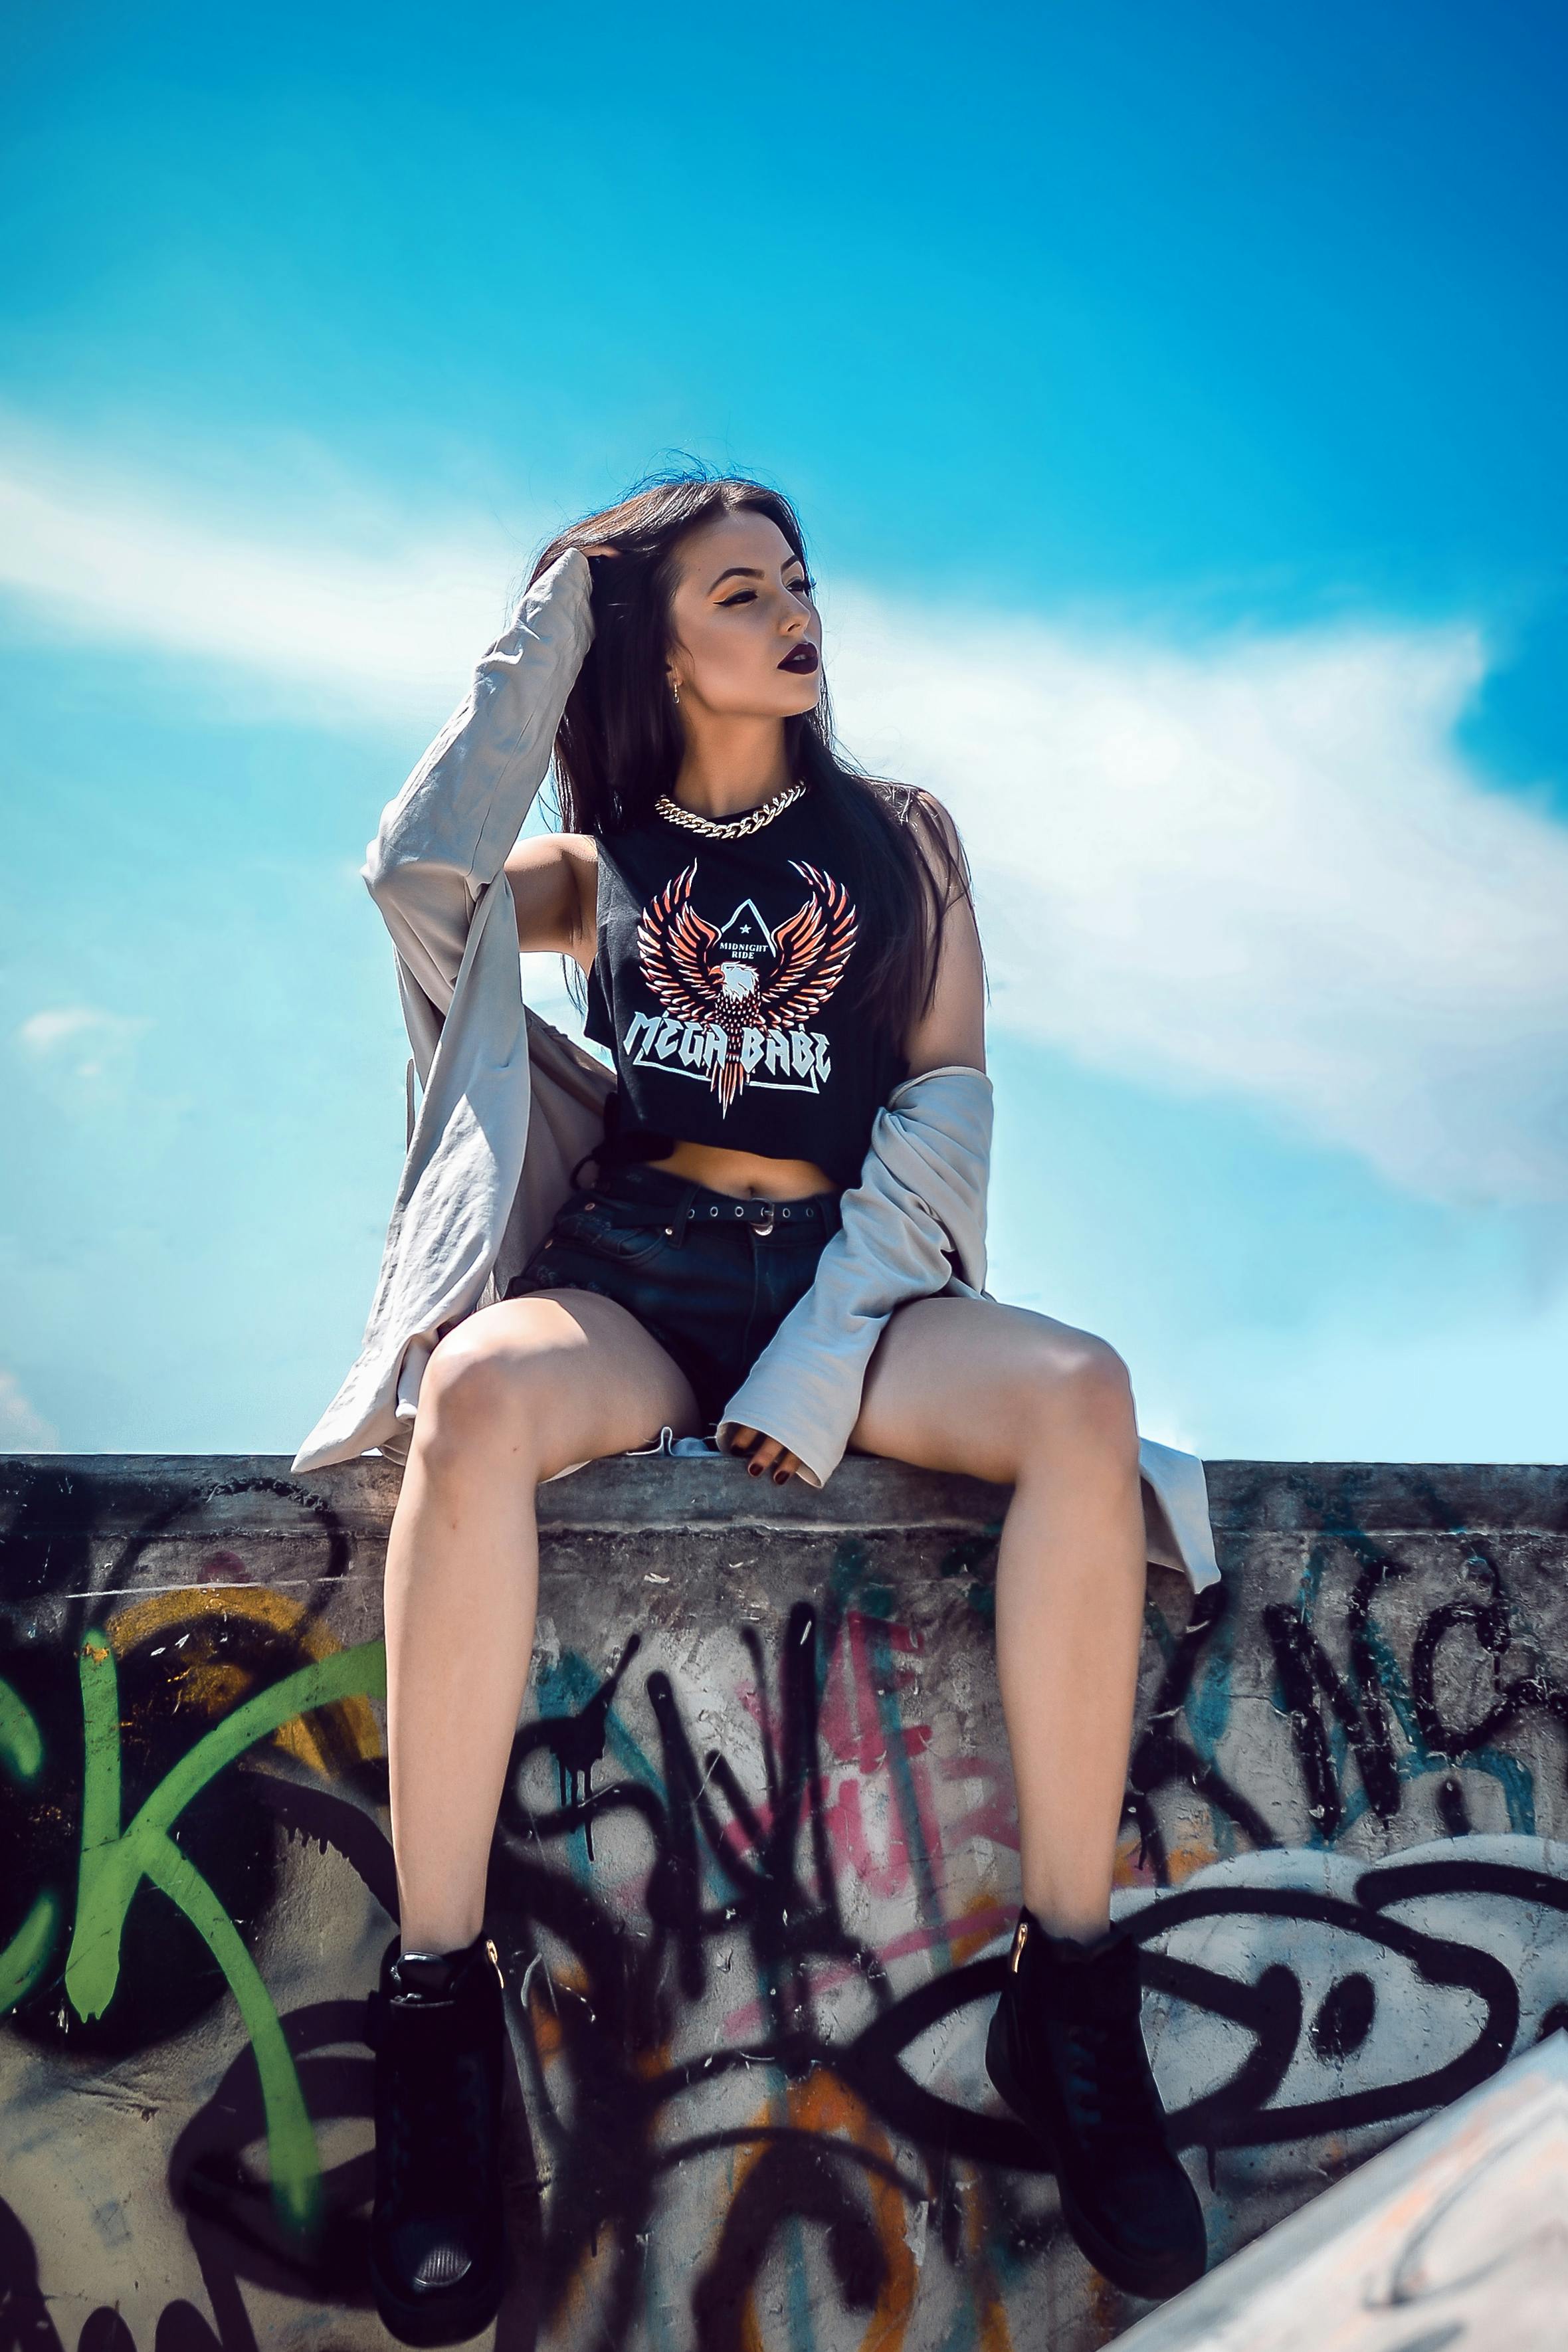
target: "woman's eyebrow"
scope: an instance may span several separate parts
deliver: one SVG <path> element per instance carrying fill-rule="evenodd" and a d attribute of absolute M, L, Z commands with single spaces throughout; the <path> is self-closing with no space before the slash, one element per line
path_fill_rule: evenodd
<path fill-rule="evenodd" d="M 732 566 L 721 572 L 710 585 L 708 593 L 712 594 L 723 582 L 733 576 L 761 580 L 767 576 L 761 568 Z M 804 560 L 792 554 L 787 560 L 784 568 L 786 572 L 794 566 L 805 570 Z"/>

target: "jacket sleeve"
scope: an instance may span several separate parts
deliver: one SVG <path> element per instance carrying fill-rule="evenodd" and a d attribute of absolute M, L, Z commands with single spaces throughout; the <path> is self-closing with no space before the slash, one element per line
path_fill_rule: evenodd
<path fill-rule="evenodd" d="M 841 1199 L 842 1226 L 823 1249 L 813 1286 L 788 1314 L 725 1409 L 717 1437 L 721 1447 L 734 1426 L 760 1428 L 796 1455 L 807 1483 L 821 1487 L 840 1460 L 856 1420 L 868 1360 L 893 1309 L 909 1299 L 947 1292 L 980 1296 L 984 1279 L 984 1213 L 993 1116 L 992 1082 L 977 1068 L 952 1066 L 905 1081 L 877 1114 L 860 1181 Z"/>
<path fill-rule="evenodd" d="M 394 939 L 410 1033 L 426 1047 L 450 1005 L 477 902 L 500 872 L 547 773 L 556 729 L 592 637 L 588 559 L 574 548 L 560 558 L 521 598 L 507 629 L 480 656 L 468 694 L 385 810 L 362 873 Z M 412 989 L 428 1006 L 409 1001 Z"/>

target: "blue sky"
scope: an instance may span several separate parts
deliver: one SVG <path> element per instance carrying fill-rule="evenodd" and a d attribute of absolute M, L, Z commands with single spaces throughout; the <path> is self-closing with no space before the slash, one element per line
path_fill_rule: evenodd
<path fill-rule="evenodd" d="M 1561 1460 L 1568 1420 L 1568 619 L 1562 10 L 1542 5 L 846 8 L 825 18 L 710 8 L 500 15 L 460 7 L 115 11 L 68 4 L 0 26 L 0 687 L 5 701 L 0 1056 L 11 1113 L 0 1170 L 0 1446 L 292 1452 L 356 1346 L 401 1155 L 403 1045 L 387 944 L 356 871 L 381 806 L 454 706 L 541 538 L 677 450 L 764 472 L 801 503 L 824 582 L 830 670 L 850 747 L 943 791 L 973 852 L 994 980 L 994 1288 L 1106 1334 L 1130 1360 L 1145 1432 L 1216 1456 Z"/>

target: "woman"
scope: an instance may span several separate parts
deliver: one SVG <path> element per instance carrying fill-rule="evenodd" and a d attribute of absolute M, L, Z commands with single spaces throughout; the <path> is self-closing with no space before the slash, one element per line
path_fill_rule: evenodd
<path fill-rule="evenodd" d="M 502 2037 L 500 1983 L 481 1932 L 487 1855 L 529 1669 L 535 1609 L 537 1484 L 654 1436 L 711 1432 L 757 1475 L 826 1477 L 838 1449 L 807 1435 L 816 1390 L 800 1367 L 850 1364 L 852 1448 L 1012 1486 L 995 1578 L 998 1672 L 1016 1783 L 1023 1906 L 986 2056 L 995 2087 L 1048 2152 L 1069 2223 L 1097 2267 L 1135 2294 L 1165 2294 L 1200 2273 L 1205 2252 L 1198 2200 L 1169 2149 L 1141 2034 L 1134 1950 L 1109 1927 L 1149 1557 L 1127 1368 L 1104 1340 L 979 1291 L 937 1180 L 900 1190 L 888 1171 L 901 1103 L 962 1104 L 968 1140 L 940 1119 L 921 1136 L 962 1194 L 963 1164 L 984 1171 L 983 961 L 960 842 L 937 801 L 854 774 L 831 748 L 819 630 L 798 522 L 782 497 L 746 481 L 680 478 L 647 488 L 558 538 L 537 565 L 524 616 L 386 817 L 366 874 L 395 932 L 412 1033 L 426 1043 L 426 1097 L 395 1225 L 422 1215 L 453 1264 L 417 1311 L 385 1269 L 371 1329 L 381 1334 L 376 1405 L 356 1392 L 331 1444 L 317 1432 L 299 1466 L 353 1451 L 416 1414 L 389 1543 L 385 1591 L 391 1795 L 402 1926 L 370 2011 L 377 2057 L 377 2186 L 372 2261 L 383 2318 L 406 2342 L 458 2342 L 494 2315 L 503 2280 L 497 2122 Z M 505 1052 L 460 1053 L 484 957 L 496 973 L 519 948 L 571 956 L 586 979 L 588 1034 L 615 1055 L 615 1087 L 590 1187 L 577 1187 L 504 1287 L 494 1274 L 517 1161 L 496 1144 L 497 1196 L 473 1211 L 477 1144 L 529 1115 Z M 893 1311 L 849 1316 L 827 1285 L 925 1220 L 928 1253 Z M 519 843 L 521 817 L 552 746 L 563 830 Z M 516 942 L 497 947 L 495 904 L 515 908 Z"/>

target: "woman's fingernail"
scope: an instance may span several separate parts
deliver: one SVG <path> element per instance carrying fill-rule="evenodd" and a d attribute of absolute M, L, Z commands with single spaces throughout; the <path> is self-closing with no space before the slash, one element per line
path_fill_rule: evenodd
<path fill-rule="evenodd" d="M 747 1466 L 749 1475 L 754 1476 L 761 1475 L 763 1466 L 758 1461 L 749 1461 Z"/>
<path fill-rule="evenodd" d="M 780 1485 L 786 1483 L 790 1474 L 786 1470 L 780 1468 L 773 1471 L 773 1482 Z"/>

